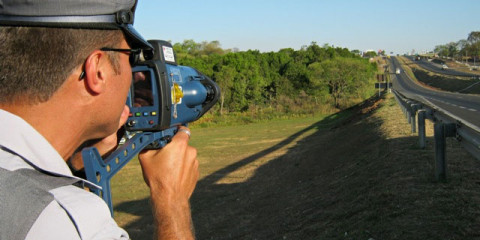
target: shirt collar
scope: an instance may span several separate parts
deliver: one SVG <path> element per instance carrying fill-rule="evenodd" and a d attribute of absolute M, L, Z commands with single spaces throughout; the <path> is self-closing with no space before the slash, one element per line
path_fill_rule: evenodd
<path fill-rule="evenodd" d="M 3 147 L 16 154 L 35 167 L 42 170 L 53 174 L 77 179 L 90 188 L 102 189 L 101 187 L 87 180 L 74 176 L 64 160 L 52 145 L 35 129 L 23 119 L 18 116 L 1 109 L 0 110 L 0 117 L 1 121 L 0 128 L 0 146 Z"/>
<path fill-rule="evenodd" d="M 1 121 L 0 130 L 0 145 L 8 149 L 12 152 L 20 156 L 34 166 L 48 172 L 61 175 L 72 176 L 71 172 L 64 160 L 49 142 L 37 131 L 33 127 L 20 117 L 6 111 L 0 109 L 0 117 Z"/>

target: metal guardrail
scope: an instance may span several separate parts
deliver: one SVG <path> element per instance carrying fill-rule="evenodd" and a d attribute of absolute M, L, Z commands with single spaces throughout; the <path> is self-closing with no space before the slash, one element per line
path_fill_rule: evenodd
<path fill-rule="evenodd" d="M 408 121 L 411 125 L 412 133 L 417 132 L 417 126 L 418 124 L 419 147 L 424 149 L 426 144 L 425 119 L 431 120 L 434 124 L 435 156 L 435 176 L 438 181 L 445 181 L 447 177 L 446 172 L 446 137 L 455 137 L 465 149 L 472 155 L 480 161 L 480 129 L 473 125 L 464 122 L 459 118 L 440 108 L 428 102 L 421 102 L 407 98 L 397 91 L 393 90 L 394 95 Z M 418 122 L 417 120 L 416 116 L 418 116 Z"/>

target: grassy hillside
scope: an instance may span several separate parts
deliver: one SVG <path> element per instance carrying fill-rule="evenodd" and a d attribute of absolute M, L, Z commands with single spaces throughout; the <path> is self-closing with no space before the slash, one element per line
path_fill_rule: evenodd
<path fill-rule="evenodd" d="M 435 183 L 433 173 L 433 153 L 432 126 L 428 124 L 428 135 L 427 150 L 422 150 L 417 147 L 418 138 L 409 132 L 410 127 L 390 94 L 384 99 L 372 99 L 357 107 L 331 116 L 303 118 L 239 126 L 193 129 L 191 144 L 198 148 L 201 176 L 192 200 L 193 216 L 198 239 L 435 239 L 472 239 L 480 236 L 480 163 L 467 154 L 454 140 L 448 141 L 447 159 L 449 180 L 445 183 Z M 132 239 L 148 239 L 153 230 L 148 201 L 148 192 L 142 179 L 138 162 L 134 160 L 114 178 L 113 186 L 116 220 L 129 231 Z"/>

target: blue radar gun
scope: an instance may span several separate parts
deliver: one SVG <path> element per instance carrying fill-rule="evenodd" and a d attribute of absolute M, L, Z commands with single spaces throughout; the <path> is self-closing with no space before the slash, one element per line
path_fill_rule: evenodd
<path fill-rule="evenodd" d="M 132 68 L 132 83 L 126 104 L 130 107 L 130 115 L 124 127 L 129 138 L 105 159 L 101 157 L 97 149 L 92 147 L 82 150 L 85 172 L 87 180 L 102 187 L 101 189 L 91 187 L 91 191 L 100 196 L 108 205 L 113 217 L 113 208 L 110 187 L 110 179 L 143 149 L 158 149 L 164 147 L 176 133 L 178 126 L 185 125 L 198 119 L 215 105 L 220 95 L 220 89 L 216 83 L 195 69 L 187 66 L 181 66 L 177 64 L 172 45 L 168 42 L 160 40 L 148 40 L 154 48 L 147 60 Z"/>

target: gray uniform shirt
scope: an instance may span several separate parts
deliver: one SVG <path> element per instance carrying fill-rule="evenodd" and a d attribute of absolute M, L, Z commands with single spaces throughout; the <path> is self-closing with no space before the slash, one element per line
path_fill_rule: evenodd
<path fill-rule="evenodd" d="M 51 240 L 58 239 L 129 239 L 128 234 L 115 223 L 110 214 L 108 207 L 101 198 L 83 189 L 70 185 L 49 190 L 55 199 L 46 206 L 29 230 L 26 239 L 47 239 Z M 12 171 L 24 168 L 34 169 L 32 166 L 54 175 L 75 178 L 63 159 L 47 140 L 31 126 L 21 118 L 0 109 L 0 168 Z M 78 179 L 88 185 L 94 185 L 84 180 L 79 178 Z M 0 216 L 4 221 L 9 216 Z M 9 194 L 3 192 L 1 194 Z"/>

